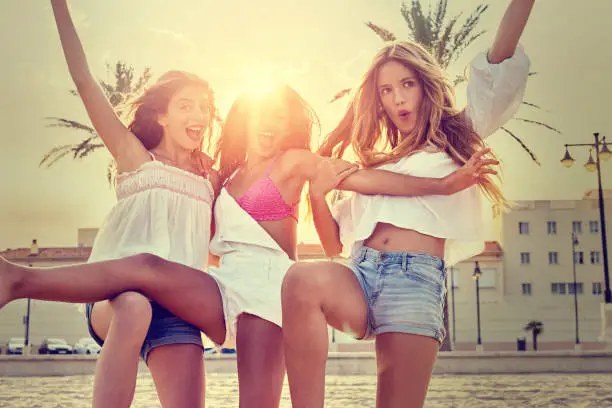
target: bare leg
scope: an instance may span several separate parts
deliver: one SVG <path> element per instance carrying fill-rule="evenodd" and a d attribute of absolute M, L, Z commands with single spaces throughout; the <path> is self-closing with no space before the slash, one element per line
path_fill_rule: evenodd
<path fill-rule="evenodd" d="M 93 396 L 93 408 L 115 407 L 120 408 L 129 408 L 134 396 L 140 351 L 148 330 L 151 319 L 151 306 L 149 300 L 140 294 L 133 292 L 124 292 L 111 301 L 104 301 L 96 304 L 92 312 L 92 325 L 97 335 L 105 341 L 99 358 L 96 365 Z"/>
<path fill-rule="evenodd" d="M 121 259 L 77 265 L 48 268 L 28 268 L 12 264 L 0 257 L 0 307 L 13 300 L 22 298 L 79 303 L 94 302 L 112 298 L 120 293 L 127 291 L 137 291 L 152 299 L 176 316 L 200 328 L 215 343 L 222 344 L 225 338 L 225 329 L 222 300 L 217 283 L 211 276 L 201 271 L 148 254 L 142 254 Z"/>
<path fill-rule="evenodd" d="M 147 363 L 155 383 L 159 399 L 163 408 L 203 408 L 205 401 L 205 379 L 203 349 L 198 345 L 192 344 L 171 344 L 155 348 L 150 352 Z"/>
<path fill-rule="evenodd" d="M 239 408 L 260 407 L 275 408 L 279 407 L 285 371 L 283 341 L 281 328 L 274 324 L 258 317 L 247 314 L 243 314 L 238 317 L 237 330 L 237 356 L 239 387 Z"/>
<path fill-rule="evenodd" d="M 296 264 L 292 266 L 285 277 L 282 289 L 283 329 L 288 376 L 293 408 L 322 408 L 324 404 L 325 388 L 325 368 L 328 350 L 327 323 L 341 331 L 351 333 L 357 337 L 364 337 L 367 326 L 367 303 L 362 289 L 352 271 L 342 265 L 330 262 Z"/>
<path fill-rule="evenodd" d="M 377 392 L 377 408 L 421 408 L 424 404 L 428 387 L 439 347 L 438 341 L 429 337 L 400 333 L 384 333 L 377 336 L 376 341 L 378 381 Z"/>

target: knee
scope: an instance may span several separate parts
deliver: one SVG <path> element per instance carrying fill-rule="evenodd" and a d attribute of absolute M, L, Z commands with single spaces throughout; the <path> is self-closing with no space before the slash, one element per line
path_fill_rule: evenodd
<path fill-rule="evenodd" d="M 283 281 L 281 294 L 282 296 L 283 304 L 310 303 L 316 303 L 323 288 L 323 283 L 320 274 L 316 273 L 310 265 L 300 264 L 294 264 L 287 273 Z"/>
<path fill-rule="evenodd" d="M 111 302 L 113 309 L 113 317 L 114 325 L 117 329 L 124 330 L 141 332 L 143 330 L 146 334 L 152 318 L 152 307 L 150 301 L 146 297 L 139 293 L 135 292 L 125 292 L 116 297 Z"/>
<path fill-rule="evenodd" d="M 129 257 L 129 269 L 156 269 L 168 262 L 168 261 L 156 255 L 149 253 L 142 253 Z"/>

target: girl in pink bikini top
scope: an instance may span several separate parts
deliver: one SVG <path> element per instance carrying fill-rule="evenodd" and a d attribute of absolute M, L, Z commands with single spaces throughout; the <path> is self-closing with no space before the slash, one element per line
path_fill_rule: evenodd
<path fill-rule="evenodd" d="M 248 188 L 246 192 L 236 199 L 239 206 L 247 212 L 255 221 L 272 221 L 281 220 L 290 217 L 298 221 L 298 217 L 297 213 L 299 201 L 292 204 L 287 203 L 279 190 L 274 180 L 270 177 L 270 173 L 276 161 L 275 157 L 268 166 L 264 176 Z"/>

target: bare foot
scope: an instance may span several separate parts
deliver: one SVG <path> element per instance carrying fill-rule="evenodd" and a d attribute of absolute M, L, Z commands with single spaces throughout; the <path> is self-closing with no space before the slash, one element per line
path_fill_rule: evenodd
<path fill-rule="evenodd" d="M 12 264 L 2 257 L 0 257 L 0 309 L 5 305 L 11 301 L 16 299 L 14 291 L 16 286 L 17 278 L 16 279 L 19 269 L 17 266 Z"/>

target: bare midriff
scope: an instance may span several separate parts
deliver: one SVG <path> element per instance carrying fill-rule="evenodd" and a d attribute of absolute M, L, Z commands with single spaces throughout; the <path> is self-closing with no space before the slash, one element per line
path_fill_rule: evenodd
<path fill-rule="evenodd" d="M 289 257 L 291 260 L 297 260 L 297 222 L 293 217 L 288 217 L 281 220 L 269 221 L 260 221 L 258 222 L 261 226 L 278 244 Z"/>
<path fill-rule="evenodd" d="M 383 223 L 378 223 L 372 234 L 364 241 L 364 245 L 371 248 L 379 251 L 396 252 L 423 253 L 437 257 L 444 258 L 444 253 L 445 239 L 423 234 L 414 230 L 400 228 L 391 224 Z"/>

